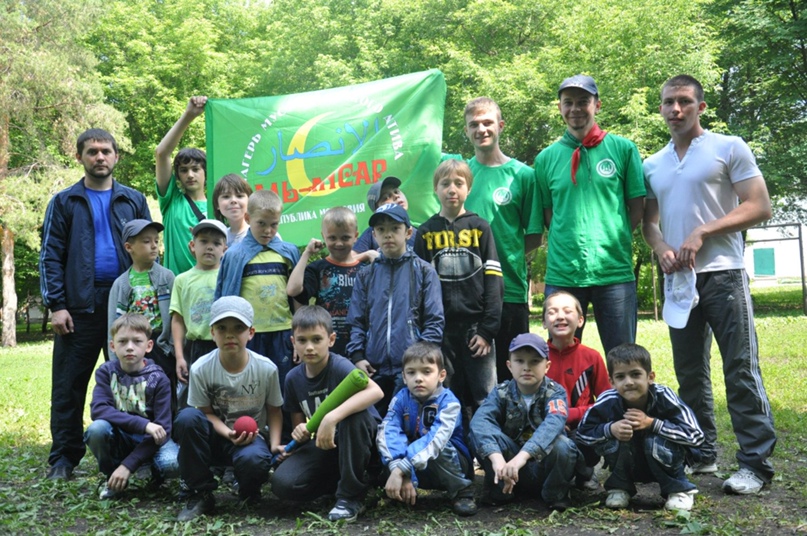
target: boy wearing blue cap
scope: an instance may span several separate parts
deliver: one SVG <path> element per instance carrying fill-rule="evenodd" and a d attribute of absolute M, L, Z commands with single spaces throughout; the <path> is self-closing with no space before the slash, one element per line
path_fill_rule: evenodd
<path fill-rule="evenodd" d="M 575 444 L 563 434 L 567 416 L 566 393 L 564 387 L 545 376 L 550 364 L 548 360 L 549 351 L 547 343 L 537 334 L 525 333 L 514 338 L 510 345 L 507 366 L 513 377 L 494 388 L 472 419 L 470 425 L 470 440 L 472 449 L 485 470 L 485 489 L 482 501 L 495 505 L 511 501 L 515 494 L 539 494 L 550 509 L 564 510 L 570 506 L 568 494 L 578 454 Z"/>
<path fill-rule="evenodd" d="M 374 237 L 380 248 L 380 254 L 374 262 L 360 271 L 354 284 L 347 320 L 351 330 L 346 352 L 354 364 L 366 372 L 384 391 L 385 397 L 375 406 L 383 417 L 394 393 L 402 387 L 402 358 L 405 350 L 415 342 L 424 341 L 442 344 L 444 320 L 440 281 L 433 267 L 418 257 L 406 244 L 413 232 L 407 211 L 393 202 L 378 207 L 369 221 Z"/>

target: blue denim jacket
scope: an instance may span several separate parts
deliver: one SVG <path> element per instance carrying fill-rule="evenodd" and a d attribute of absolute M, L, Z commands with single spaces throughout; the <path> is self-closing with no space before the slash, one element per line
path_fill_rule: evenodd
<path fill-rule="evenodd" d="M 515 380 L 505 381 L 494 388 L 472 418 L 470 425 L 471 443 L 477 447 L 477 457 L 485 458 L 501 450 L 495 439 L 495 435 L 503 433 L 518 444 L 535 459 L 539 461 L 550 453 L 553 442 L 564 433 L 567 415 L 567 401 L 565 389 L 559 384 L 545 377 L 528 409 Z"/>

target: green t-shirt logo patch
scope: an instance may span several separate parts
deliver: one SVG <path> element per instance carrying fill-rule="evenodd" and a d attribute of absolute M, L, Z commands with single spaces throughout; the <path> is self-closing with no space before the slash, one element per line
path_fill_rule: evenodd
<path fill-rule="evenodd" d="M 493 193 L 492 197 L 494 202 L 498 205 L 503 206 L 509 204 L 512 200 L 512 194 L 508 187 L 501 187 L 496 189 Z"/>
<path fill-rule="evenodd" d="M 613 176 L 616 172 L 616 167 L 614 162 L 610 159 L 607 158 L 602 160 L 597 164 L 596 169 L 599 174 L 604 177 L 609 177 Z"/>

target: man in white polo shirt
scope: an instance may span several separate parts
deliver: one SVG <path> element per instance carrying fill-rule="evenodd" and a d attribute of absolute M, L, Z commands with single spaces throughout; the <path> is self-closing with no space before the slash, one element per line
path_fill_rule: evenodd
<path fill-rule="evenodd" d="M 748 280 L 744 267 L 742 231 L 771 217 L 771 206 L 765 182 L 750 149 L 742 139 L 710 132 L 701 127 L 700 116 L 706 108 L 701 84 L 691 76 L 679 75 L 667 81 L 662 89 L 660 111 L 668 126 L 672 138 L 669 144 L 644 162 L 647 195 L 643 223 L 643 236 L 659 258 L 662 270 L 667 274 L 695 268 L 698 299 L 683 328 L 669 327 L 680 397 L 693 409 L 706 436 L 701 460 L 691 464 L 691 472 L 712 473 L 717 472 L 716 431 L 709 363 L 712 331 L 717 341 L 723 361 L 727 403 L 739 449 L 736 456 L 740 469 L 722 484 L 727 493 L 754 494 L 771 481 L 774 471 L 769 459 L 776 442 L 772 414 L 761 376 Z"/>

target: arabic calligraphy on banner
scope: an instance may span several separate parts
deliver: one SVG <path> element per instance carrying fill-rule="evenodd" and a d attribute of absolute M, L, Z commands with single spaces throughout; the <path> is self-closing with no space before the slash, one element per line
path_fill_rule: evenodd
<path fill-rule="evenodd" d="M 437 69 L 356 85 L 291 95 L 243 99 L 208 99 L 206 106 L 207 172 L 207 192 L 210 203 L 215 180 L 229 173 L 241 174 L 255 189 L 269 188 L 275 191 L 284 203 L 279 230 L 285 240 L 301 246 L 320 234 L 320 217 L 332 206 L 347 206 L 357 213 L 360 233 L 370 217 L 365 195 L 372 184 L 392 175 L 402 180 L 401 188 L 408 197 L 410 217 L 415 224 L 421 223 L 440 209 L 432 188 L 432 176 L 440 158 L 446 87 L 443 74 Z"/>

